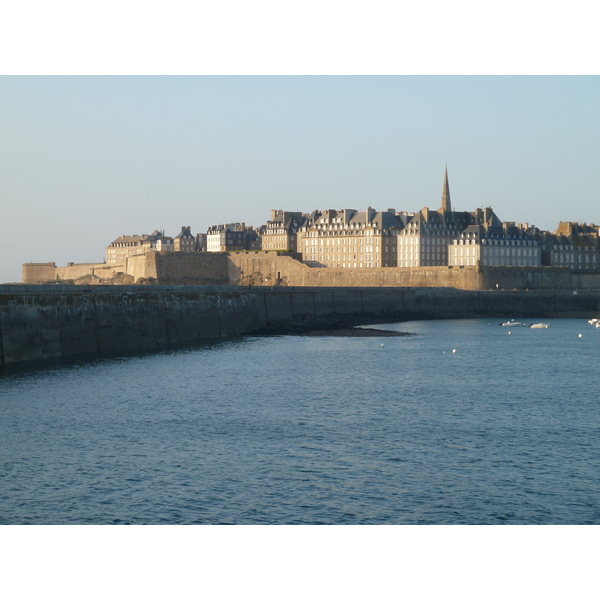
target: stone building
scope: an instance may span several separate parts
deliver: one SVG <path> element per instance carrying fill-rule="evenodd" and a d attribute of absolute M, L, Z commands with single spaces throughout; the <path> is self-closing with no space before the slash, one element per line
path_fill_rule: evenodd
<path fill-rule="evenodd" d="M 497 219 L 490 208 L 483 210 L 479 209 L 473 213 L 467 212 L 457 212 L 452 210 L 447 170 L 445 170 L 441 204 L 440 210 L 435 211 L 425 207 L 410 219 L 403 230 L 398 234 L 398 267 L 443 266 L 448 265 L 448 245 L 453 243 L 468 226 L 490 220 Z"/>
<path fill-rule="evenodd" d="M 600 271 L 600 250 L 599 227 L 593 224 L 588 225 L 574 222 L 560 222 L 556 231 L 552 232 L 538 231 L 536 236 L 542 248 L 542 264 L 546 266 L 561 266 L 580 271 Z"/>
<path fill-rule="evenodd" d="M 378 212 L 369 207 L 365 212 L 358 212 L 354 209 L 327 210 L 322 213 L 316 212 L 312 214 L 298 232 L 298 250 L 302 255 L 302 261 L 312 267 L 353 268 L 364 268 L 393 267 L 397 265 L 397 250 L 396 237 L 404 225 L 400 215 L 390 208 L 385 212 Z"/>
<path fill-rule="evenodd" d="M 557 233 L 561 234 L 571 240 L 576 251 L 576 269 L 584 271 L 596 271 L 600 269 L 600 245 L 599 234 L 600 228 L 592 223 L 590 225 L 573 222 L 560 222 L 558 228 Z"/>
<path fill-rule="evenodd" d="M 166 236 L 162 236 L 156 240 L 155 244 L 151 248 L 151 250 L 159 251 L 166 251 L 170 252 L 174 251 L 174 238 Z"/>
<path fill-rule="evenodd" d="M 191 226 L 182 226 L 180 233 L 175 236 L 174 241 L 174 251 L 179 252 L 192 252 L 196 250 L 196 239 L 191 232 Z"/>
<path fill-rule="evenodd" d="M 204 233 L 198 233 L 195 237 L 195 249 L 200 252 L 205 252 L 206 250 L 206 234 Z"/>
<path fill-rule="evenodd" d="M 448 266 L 541 266 L 541 247 L 538 241 L 522 229 L 511 223 L 506 223 L 502 225 L 492 225 L 488 222 L 467 227 L 449 247 Z"/>
<path fill-rule="evenodd" d="M 542 259 L 541 266 L 553 266 L 566 267 L 571 269 L 575 269 L 577 264 L 577 258 L 576 249 L 571 239 L 562 235 L 545 231 L 539 231 L 535 233 L 535 237 L 540 245 Z"/>
<path fill-rule="evenodd" d="M 308 218 L 308 215 L 304 215 L 299 212 L 290 212 L 279 210 L 271 210 L 271 220 L 266 223 L 266 225 L 260 235 L 261 239 L 261 250 L 283 250 L 293 252 L 297 252 L 297 233 L 300 228 Z"/>
<path fill-rule="evenodd" d="M 258 239 L 258 233 L 251 227 L 246 227 L 245 223 L 230 223 L 210 227 L 207 232 L 206 237 L 206 250 L 209 252 L 223 252 L 248 250 L 249 248 L 256 249 L 256 242 Z"/>
<path fill-rule="evenodd" d="M 246 237 L 245 250 L 254 251 L 258 251 L 262 250 L 262 235 L 266 229 L 265 226 L 260 226 L 259 228 L 255 229 L 249 226 L 246 232 Z"/>
<path fill-rule="evenodd" d="M 164 237 L 164 231 L 155 230 L 152 234 L 134 235 L 123 235 L 111 242 L 106 249 L 106 264 L 110 265 L 115 264 L 123 264 L 126 258 L 133 256 L 140 255 L 152 250 L 156 250 L 156 245 L 157 241 Z"/>

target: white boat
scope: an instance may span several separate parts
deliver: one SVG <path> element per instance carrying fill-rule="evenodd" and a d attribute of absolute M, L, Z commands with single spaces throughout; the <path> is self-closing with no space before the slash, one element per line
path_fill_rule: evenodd
<path fill-rule="evenodd" d="M 587 321 L 589 322 L 587 323 L 591 324 L 595 324 L 597 327 L 599 322 L 600 324 L 600 319 L 596 318 L 594 318 Z"/>
<path fill-rule="evenodd" d="M 505 327 L 513 327 L 526 326 L 522 323 L 511 320 L 509 321 L 500 323 L 499 325 Z"/>
<path fill-rule="evenodd" d="M 536 329 L 548 328 L 549 326 L 549 324 L 541 323 L 536 323 L 538 324 L 533 324 L 529 325 L 529 328 L 538 328 Z"/>

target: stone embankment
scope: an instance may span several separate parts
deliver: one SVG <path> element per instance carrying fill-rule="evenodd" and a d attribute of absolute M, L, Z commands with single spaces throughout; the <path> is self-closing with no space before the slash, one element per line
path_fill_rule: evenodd
<path fill-rule="evenodd" d="M 0 365 L 54 358 L 114 354 L 169 347 L 188 342 L 224 338 L 253 333 L 297 333 L 346 329 L 353 326 L 421 319 L 489 316 L 501 318 L 570 316 L 591 317 L 600 315 L 600 292 L 564 291 L 472 291 L 447 288 L 322 288 L 247 288 L 232 286 L 74 286 L 0 285 Z"/>

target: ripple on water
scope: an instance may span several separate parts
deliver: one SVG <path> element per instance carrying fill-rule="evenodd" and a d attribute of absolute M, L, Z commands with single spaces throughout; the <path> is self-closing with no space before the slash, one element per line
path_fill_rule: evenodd
<path fill-rule="evenodd" d="M 418 334 L 410 337 L 388 337 L 382 353 L 376 338 L 280 337 L 247 339 L 177 352 L 93 361 L 0 375 L 0 523 L 213 524 L 600 524 L 598 460 L 600 456 L 599 371 L 600 333 L 577 338 L 581 322 L 553 319 L 548 330 L 515 330 L 510 338 L 484 320 L 416 322 L 381 326 Z"/>

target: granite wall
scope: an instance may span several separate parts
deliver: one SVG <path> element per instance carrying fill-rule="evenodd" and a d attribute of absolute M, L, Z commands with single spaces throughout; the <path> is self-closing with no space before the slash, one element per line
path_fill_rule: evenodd
<path fill-rule="evenodd" d="M 231 337 L 300 318 L 333 315 L 358 315 L 365 324 L 376 317 L 388 317 L 395 321 L 426 318 L 452 318 L 486 316 L 520 317 L 567 316 L 591 317 L 600 315 L 600 296 L 598 292 L 544 291 L 470 291 L 447 288 L 298 288 L 286 287 L 264 288 L 243 288 L 231 286 L 125 286 L 5 285 L 0 287 L 0 355 L 2 364 L 74 356 L 111 354 L 168 347 L 185 342 Z"/>
<path fill-rule="evenodd" d="M 569 268 L 553 267 L 426 267 L 408 268 L 398 267 L 376 268 L 312 268 L 290 256 L 280 255 L 276 252 L 255 251 L 251 252 L 216 253 L 152 252 L 126 259 L 123 265 L 72 265 L 58 268 L 52 263 L 23 264 L 23 283 L 38 283 L 60 279 L 76 279 L 87 274 L 106 280 L 120 272 L 131 275 L 134 282 L 185 285 L 233 285 L 262 287 L 283 286 L 334 287 L 442 287 L 469 290 L 551 290 L 600 289 L 600 273 L 572 272 Z"/>

